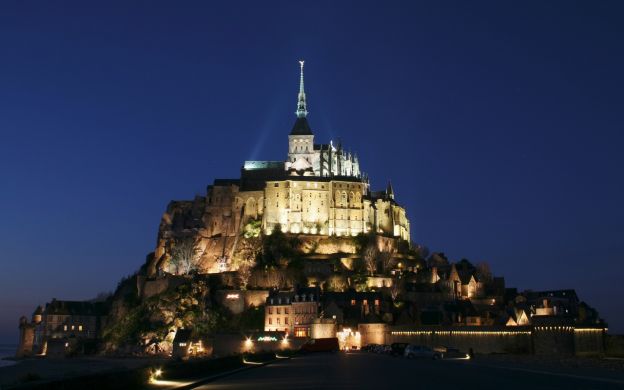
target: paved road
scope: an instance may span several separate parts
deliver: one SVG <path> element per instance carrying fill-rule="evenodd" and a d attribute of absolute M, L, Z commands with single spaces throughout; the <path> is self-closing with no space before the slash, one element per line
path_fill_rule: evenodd
<path fill-rule="evenodd" d="M 619 378 L 605 378 L 569 373 L 553 373 L 541 372 L 537 369 L 514 367 L 499 367 L 473 361 L 445 361 L 411 360 L 367 353 L 336 354 L 321 354 L 299 357 L 282 361 L 263 367 L 248 370 L 196 388 L 201 390 L 216 389 L 298 389 L 302 390 L 315 389 L 451 389 L 495 389 L 499 390 L 528 389 L 580 389 L 585 390 L 624 389 L 624 375 Z"/>

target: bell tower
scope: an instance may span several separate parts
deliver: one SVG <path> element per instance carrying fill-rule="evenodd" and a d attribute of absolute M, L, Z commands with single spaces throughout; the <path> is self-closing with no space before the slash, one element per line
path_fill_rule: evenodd
<path fill-rule="evenodd" d="M 313 166 L 315 153 L 314 148 L 314 136 L 307 120 L 307 112 L 306 95 L 304 89 L 304 61 L 299 61 L 300 67 L 300 80 L 297 107 L 296 113 L 297 119 L 289 135 L 289 143 L 288 162 L 290 167 L 296 167 L 297 170 L 306 169 Z"/>

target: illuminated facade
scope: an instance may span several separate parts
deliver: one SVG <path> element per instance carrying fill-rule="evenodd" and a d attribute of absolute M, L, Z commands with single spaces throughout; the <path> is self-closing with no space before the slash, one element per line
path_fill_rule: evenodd
<path fill-rule="evenodd" d="M 320 291 L 316 289 L 300 289 L 296 292 L 274 292 L 266 299 L 265 314 L 265 331 L 280 331 L 297 338 L 311 336 L 311 326 L 318 314 L 319 298 Z"/>
<path fill-rule="evenodd" d="M 243 219 L 261 219 L 265 233 L 269 234 L 278 224 L 284 232 L 307 234 L 350 236 L 368 232 L 410 240 L 410 225 L 404 209 L 395 200 L 391 184 L 383 191 L 370 191 L 368 179 L 361 171 L 358 157 L 350 152 L 345 151 L 341 144 L 314 144 L 314 135 L 307 121 L 307 106 L 303 80 L 303 62 L 301 62 L 301 74 L 295 123 L 289 135 L 287 161 L 246 161 L 243 167 L 240 181 L 216 181 L 214 185 L 209 187 L 208 208 L 219 208 L 231 205 L 234 215 L 241 215 Z M 228 232 L 225 222 L 213 221 L 213 234 Z"/>

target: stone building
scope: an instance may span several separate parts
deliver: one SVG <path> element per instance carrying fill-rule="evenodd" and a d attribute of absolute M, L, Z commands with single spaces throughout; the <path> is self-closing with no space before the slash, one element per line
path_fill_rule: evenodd
<path fill-rule="evenodd" d="M 265 331 L 281 331 L 296 338 L 303 337 L 309 337 L 311 334 L 311 326 L 318 315 L 320 290 L 315 288 L 303 288 L 295 291 L 283 292 L 274 292 L 269 295 L 266 301 L 265 312 Z"/>
<path fill-rule="evenodd" d="M 45 354 L 50 351 L 49 347 L 51 343 L 60 345 L 63 349 L 78 346 L 84 350 L 72 352 L 92 352 L 85 349 L 94 348 L 93 342 L 100 337 L 100 332 L 107 310 L 105 302 L 63 301 L 54 299 L 43 307 L 39 306 L 34 312 L 30 323 L 23 317 L 20 321 L 20 344 L 18 355 L 24 356 L 32 354 Z"/>

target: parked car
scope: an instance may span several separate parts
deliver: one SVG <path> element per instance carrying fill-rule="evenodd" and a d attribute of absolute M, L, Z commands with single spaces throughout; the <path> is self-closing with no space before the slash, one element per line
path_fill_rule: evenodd
<path fill-rule="evenodd" d="M 377 349 L 376 350 L 377 353 L 384 354 L 390 354 L 392 351 L 392 349 L 390 345 L 379 345 Z"/>
<path fill-rule="evenodd" d="M 337 338 L 321 338 L 317 339 L 312 339 L 303 344 L 299 351 L 306 353 L 311 352 L 335 352 L 339 351 L 339 343 Z"/>
<path fill-rule="evenodd" d="M 459 349 L 452 347 L 444 346 L 434 347 L 434 351 L 439 353 L 441 358 L 444 359 L 468 359 L 470 358 L 468 354 L 460 351 Z"/>
<path fill-rule="evenodd" d="M 411 344 L 406 347 L 404 352 L 404 356 L 411 359 L 416 358 L 427 358 L 436 360 L 441 358 L 441 354 L 428 347 L 419 345 L 413 345 Z"/>
<path fill-rule="evenodd" d="M 406 343 L 394 343 L 390 345 L 391 349 L 391 355 L 394 356 L 404 356 L 404 354 L 406 347 L 410 344 Z"/>
<path fill-rule="evenodd" d="M 371 352 L 373 351 L 376 344 L 369 344 L 361 348 L 362 351 Z"/>

